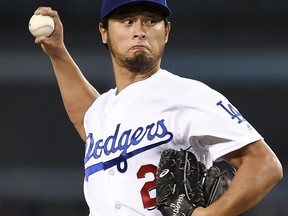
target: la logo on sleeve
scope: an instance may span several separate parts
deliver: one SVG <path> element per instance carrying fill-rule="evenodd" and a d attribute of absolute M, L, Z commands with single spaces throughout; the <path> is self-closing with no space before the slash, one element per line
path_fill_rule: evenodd
<path fill-rule="evenodd" d="M 219 106 L 225 110 L 231 117 L 232 120 L 236 119 L 238 120 L 238 124 L 240 124 L 245 121 L 246 121 L 244 117 L 241 114 L 233 105 L 229 104 L 224 105 L 222 101 L 219 101 L 217 104 L 217 106 Z"/>

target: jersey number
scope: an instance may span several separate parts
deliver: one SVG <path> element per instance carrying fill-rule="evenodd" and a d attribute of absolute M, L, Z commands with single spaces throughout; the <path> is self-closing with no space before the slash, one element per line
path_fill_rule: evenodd
<path fill-rule="evenodd" d="M 155 189 L 156 185 L 156 174 L 157 168 L 155 165 L 149 164 L 147 165 L 145 165 L 141 166 L 141 167 L 137 173 L 137 178 L 140 179 L 145 178 L 145 175 L 148 173 L 152 173 L 154 177 L 155 178 L 151 181 L 146 182 L 143 186 L 141 190 L 141 195 L 143 203 L 144 208 L 150 208 L 155 207 L 156 203 L 156 198 L 151 198 L 150 194 L 148 193 L 152 190 Z"/>

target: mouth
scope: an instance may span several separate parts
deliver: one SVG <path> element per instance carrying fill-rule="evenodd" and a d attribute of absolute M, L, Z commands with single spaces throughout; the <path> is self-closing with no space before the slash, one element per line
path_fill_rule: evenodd
<path fill-rule="evenodd" d="M 135 45 L 131 47 L 131 50 L 148 50 L 148 48 L 144 45 Z"/>

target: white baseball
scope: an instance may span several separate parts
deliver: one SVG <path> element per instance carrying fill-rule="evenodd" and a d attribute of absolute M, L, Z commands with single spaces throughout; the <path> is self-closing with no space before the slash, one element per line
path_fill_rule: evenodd
<path fill-rule="evenodd" d="M 50 16 L 38 15 L 33 15 L 30 20 L 29 23 L 29 30 L 33 36 L 37 37 L 42 36 L 47 37 L 51 35 L 53 33 L 55 25 L 53 20 Z"/>

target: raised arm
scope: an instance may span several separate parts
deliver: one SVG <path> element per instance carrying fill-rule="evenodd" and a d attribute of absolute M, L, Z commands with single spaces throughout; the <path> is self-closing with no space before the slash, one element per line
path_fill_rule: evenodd
<path fill-rule="evenodd" d="M 36 44 L 40 44 L 43 50 L 49 57 L 52 63 L 63 101 L 66 111 L 71 121 L 75 127 L 82 139 L 85 140 L 86 138 L 83 125 L 83 119 L 85 114 L 87 110 L 96 99 L 100 95 L 91 84 L 86 80 L 81 71 L 76 64 L 70 55 L 64 44 L 63 27 L 57 11 L 53 10 L 48 7 L 40 7 L 34 12 L 37 14 L 48 15 L 52 17 L 55 23 L 55 29 L 50 37 L 38 37 L 34 40 Z"/>

